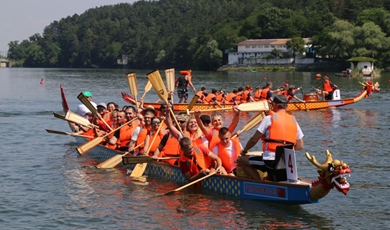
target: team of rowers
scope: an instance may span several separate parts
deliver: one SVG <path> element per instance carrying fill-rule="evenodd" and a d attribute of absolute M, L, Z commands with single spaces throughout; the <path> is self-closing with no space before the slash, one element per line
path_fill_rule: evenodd
<path fill-rule="evenodd" d="M 264 155 L 259 158 L 260 164 L 253 159 L 242 157 L 246 160 L 238 161 L 243 167 L 248 176 L 257 179 L 261 179 L 253 169 L 267 170 L 264 166 L 275 160 L 275 147 L 271 151 L 265 146 L 271 146 L 273 142 L 293 145 L 296 150 L 303 147 L 302 132 L 294 117 L 290 114 L 284 113 L 288 103 L 295 98 L 300 101 L 295 95 L 296 90 L 294 86 L 288 86 L 288 82 L 277 90 L 272 90 L 272 83 L 268 82 L 262 90 L 258 86 L 253 92 L 251 86 L 247 85 L 224 96 L 225 90 L 216 91 L 214 88 L 208 95 L 204 87 L 197 93 L 201 103 L 215 103 L 232 102 L 236 104 L 261 100 L 267 100 L 275 110 L 268 115 L 266 124 L 261 123 L 256 133 L 244 148 L 241 144 L 238 137 L 242 131 L 234 133 L 239 121 L 240 111 L 234 106 L 234 116 L 230 123 L 226 122 L 223 115 L 219 113 L 214 113 L 210 116 L 205 114 L 198 110 L 194 112 L 191 116 L 185 113 L 179 113 L 173 118 L 170 112 L 173 106 L 164 102 L 157 111 L 152 107 L 143 108 L 142 104 L 137 108 L 133 106 L 125 106 L 121 108 L 113 102 L 96 104 L 92 102 L 92 93 L 88 91 L 83 92 L 84 96 L 96 107 L 99 115 L 95 117 L 84 104 L 80 104 L 77 109 L 78 114 L 89 119 L 94 128 L 87 127 L 74 124 L 74 135 L 83 135 L 91 138 L 106 136 L 101 143 L 109 148 L 128 152 L 134 156 L 147 155 L 156 158 L 172 158 L 164 161 L 170 164 L 179 166 L 189 182 L 197 179 L 215 170 L 221 174 L 233 176 L 237 175 L 237 158 L 244 155 L 262 138 Z M 282 131 L 270 131 L 280 129 L 280 127 L 291 127 Z M 114 132 L 110 132 L 118 127 L 122 127 Z M 276 119 L 276 115 L 284 119 Z M 294 122 L 288 124 L 287 120 Z M 289 131 L 292 135 L 286 135 Z"/>

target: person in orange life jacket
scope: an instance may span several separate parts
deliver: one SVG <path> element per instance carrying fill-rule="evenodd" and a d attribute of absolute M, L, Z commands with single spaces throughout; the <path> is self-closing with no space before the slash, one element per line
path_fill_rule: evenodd
<path fill-rule="evenodd" d="M 97 105 L 97 111 L 105 122 L 108 124 L 111 122 L 111 114 L 106 108 L 106 104 L 102 102 Z M 99 119 L 98 119 L 95 117 L 92 122 L 98 126 L 100 130 L 107 132 L 111 131 L 110 130 L 109 127 L 107 127 L 105 123 Z"/>
<path fill-rule="evenodd" d="M 295 90 L 295 86 L 294 85 L 290 85 L 287 91 L 285 91 L 284 95 L 288 100 L 288 102 L 290 102 L 294 99 L 295 99 L 300 102 L 305 103 L 305 102 L 306 101 L 302 100 L 295 95 L 295 92 L 301 89 L 302 88 L 299 88 Z"/>
<path fill-rule="evenodd" d="M 323 89 L 320 91 L 318 91 L 318 94 L 322 96 L 322 100 L 332 100 L 334 90 L 339 87 L 336 87 L 338 86 L 334 84 L 329 80 L 329 76 L 327 75 L 324 76 Z"/>
<path fill-rule="evenodd" d="M 188 137 L 184 137 L 179 140 L 181 154 L 180 156 L 179 165 L 183 174 L 186 178 L 189 183 L 196 180 L 215 171 L 218 173 L 222 173 L 225 171 L 223 168 L 221 159 L 213 153 L 207 148 L 202 145 L 198 145 L 194 144 L 192 140 Z"/>
<path fill-rule="evenodd" d="M 180 156 L 179 149 L 179 143 L 178 139 L 174 136 L 170 130 L 164 135 L 164 136 L 161 141 L 157 148 L 154 152 L 153 158 L 157 159 L 159 157 L 173 157 Z M 183 133 L 186 129 L 187 123 L 187 116 L 183 114 L 181 114 L 177 116 L 177 120 L 183 131 Z M 172 159 L 168 160 L 163 161 L 173 165 L 178 165 L 178 160 L 176 159 Z M 176 127 L 176 123 L 172 123 L 174 124 L 172 125 Z"/>
<path fill-rule="evenodd" d="M 204 100 L 207 96 L 208 95 L 206 87 L 202 87 L 201 90 L 196 93 L 197 96 L 199 97 L 196 103 L 204 103 Z"/>
<path fill-rule="evenodd" d="M 267 82 L 266 87 L 262 90 L 261 97 L 260 99 L 263 100 L 267 100 L 270 104 L 272 101 L 272 92 L 273 94 L 272 87 L 273 86 L 272 82 Z"/>
<path fill-rule="evenodd" d="M 242 95 L 241 99 L 241 103 L 251 102 L 255 101 L 254 100 L 252 96 L 252 87 L 248 84 L 246 85 L 245 86 L 245 90 Z"/>
<path fill-rule="evenodd" d="M 261 96 L 262 89 L 260 89 L 260 86 L 257 86 L 255 89 L 254 93 L 253 91 L 253 100 L 255 101 L 259 101 Z"/>
<path fill-rule="evenodd" d="M 211 117 L 212 125 L 212 127 L 207 127 L 202 123 L 200 119 L 201 111 L 197 110 L 196 110 L 194 115 L 201 130 L 203 134 L 209 142 L 209 147 L 212 146 L 219 141 L 218 135 L 218 131 L 224 126 L 224 119 L 222 115 L 218 113 L 213 113 Z M 232 133 L 233 133 L 239 121 L 239 116 L 240 112 L 237 108 L 237 106 L 233 106 L 234 113 L 234 117 L 232 122 L 228 129 Z"/>
<path fill-rule="evenodd" d="M 122 127 L 121 129 L 116 131 L 113 136 L 108 139 L 108 143 L 111 145 L 117 145 L 118 150 L 126 151 L 128 150 L 130 141 L 133 133 L 137 126 L 137 121 L 135 121 L 125 126 L 127 127 Z M 124 113 L 124 117 L 126 120 L 126 122 L 123 118 L 124 123 L 133 119 L 137 117 L 136 109 L 132 106 L 127 106 L 127 107 Z M 119 113 L 119 117 L 121 117 L 123 113 Z"/>
<path fill-rule="evenodd" d="M 224 88 L 220 89 L 217 93 L 217 97 L 216 98 L 219 103 L 226 103 L 226 89 L 222 89 Z"/>
<path fill-rule="evenodd" d="M 286 110 L 288 103 L 286 96 L 281 95 L 279 96 L 275 96 L 273 100 L 273 109 L 274 113 L 265 117 L 261 122 L 254 135 L 249 140 L 243 149 L 240 155 L 241 155 L 236 161 L 251 178 L 256 179 L 261 179 L 256 169 L 263 171 L 268 171 L 268 169 L 272 169 L 272 167 L 275 162 L 275 150 L 277 145 L 292 144 L 295 150 L 299 150 L 304 147 L 302 131 L 294 116 L 287 113 Z M 261 138 L 263 141 L 263 156 L 257 156 L 255 155 L 251 156 L 246 155 L 249 150 L 256 145 L 256 144 Z"/>
<path fill-rule="evenodd" d="M 238 157 L 242 150 L 242 146 L 238 138 L 231 139 L 232 134 L 231 133 L 228 128 L 224 127 L 223 127 L 219 130 L 219 134 L 218 136 L 220 141 L 214 146 L 211 147 L 213 153 L 220 157 L 222 161 L 222 165 L 227 172 L 228 175 L 235 176 L 235 170 L 237 165 L 235 161 L 237 157 Z"/>
<path fill-rule="evenodd" d="M 225 101 L 228 103 L 235 103 L 233 104 L 238 105 L 237 98 L 237 92 L 238 92 L 235 88 L 231 93 L 227 94 Z"/>
<path fill-rule="evenodd" d="M 190 85 L 194 92 L 195 94 L 196 92 L 196 90 L 192 82 L 192 74 L 191 76 L 192 70 L 188 69 L 190 70 L 182 71 L 180 71 L 182 75 L 179 76 L 176 80 L 175 86 L 176 86 L 178 94 L 179 99 L 179 103 L 183 103 L 183 99 L 184 99 L 184 103 L 187 103 L 188 101 L 188 91 L 187 86 Z"/>
<path fill-rule="evenodd" d="M 145 151 L 147 151 L 150 147 L 149 155 L 152 156 L 153 156 L 153 154 L 156 150 L 162 139 L 166 133 L 166 130 L 164 129 L 160 129 L 160 130 L 157 134 L 157 130 L 159 129 L 161 122 L 159 118 L 157 117 L 153 117 L 151 120 L 151 128 L 145 137 L 144 146 Z M 153 143 L 151 143 L 155 136 L 157 136 L 156 137 Z"/>
<path fill-rule="evenodd" d="M 237 91 L 237 96 L 236 97 L 237 103 L 240 103 L 241 102 L 241 98 L 242 98 L 244 92 L 244 88 L 243 87 L 239 87 Z"/>
<path fill-rule="evenodd" d="M 156 116 L 156 111 L 152 108 L 148 107 L 143 111 L 144 115 L 140 114 L 138 114 L 139 120 L 140 118 L 140 123 L 139 125 L 134 131 L 130 142 L 128 151 L 134 155 L 135 156 L 142 154 L 143 154 L 144 150 L 144 145 L 145 143 L 136 149 L 134 148 L 146 141 L 145 140 L 147 134 L 151 129 L 152 128 L 151 124 L 152 118 Z"/>
<path fill-rule="evenodd" d="M 219 92 L 215 89 L 212 89 L 211 94 L 210 92 L 206 98 L 205 97 L 205 102 L 209 104 L 216 104 L 220 107 L 222 107 L 218 101 L 217 98 L 217 92 Z"/>
<path fill-rule="evenodd" d="M 107 103 L 107 107 L 106 107 L 108 111 L 109 113 L 110 111 L 110 113 L 118 107 L 116 104 L 117 103 L 112 102 L 108 102 L 110 103 Z"/>

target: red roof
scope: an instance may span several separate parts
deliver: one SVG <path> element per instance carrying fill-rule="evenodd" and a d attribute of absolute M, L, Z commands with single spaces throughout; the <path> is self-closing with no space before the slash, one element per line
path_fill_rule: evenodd
<path fill-rule="evenodd" d="M 242 46 L 259 45 L 282 45 L 287 44 L 285 43 L 291 39 L 289 38 L 285 38 L 283 39 L 250 39 L 243 41 L 239 43 L 238 42 L 238 46 Z M 310 39 L 308 38 L 303 38 L 306 44 Z"/>

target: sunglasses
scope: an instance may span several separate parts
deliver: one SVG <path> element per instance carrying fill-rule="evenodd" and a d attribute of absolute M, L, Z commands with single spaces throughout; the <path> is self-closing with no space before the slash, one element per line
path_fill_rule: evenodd
<path fill-rule="evenodd" d="M 181 120 L 177 121 L 180 123 L 185 123 L 187 121 Z"/>
<path fill-rule="evenodd" d="M 160 124 L 160 121 L 152 121 L 151 124 Z"/>

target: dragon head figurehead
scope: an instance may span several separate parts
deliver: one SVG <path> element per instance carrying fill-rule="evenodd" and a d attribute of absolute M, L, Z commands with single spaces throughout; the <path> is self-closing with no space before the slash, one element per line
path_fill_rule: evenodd
<path fill-rule="evenodd" d="M 136 103 L 134 96 L 128 94 L 122 91 L 121 93 L 123 100 L 131 104 L 135 105 Z"/>
<path fill-rule="evenodd" d="M 368 81 L 366 82 L 359 82 L 367 92 L 366 97 L 365 95 L 366 99 L 370 95 L 375 92 L 380 92 L 380 88 L 379 87 L 380 85 L 377 81 L 374 85 L 372 81 Z"/>
<path fill-rule="evenodd" d="M 317 200 L 327 195 L 330 190 L 335 187 L 339 191 L 345 195 L 348 193 L 350 186 L 346 179 L 347 176 L 350 176 L 351 172 L 352 172 L 347 164 L 340 160 L 333 160 L 330 152 L 326 149 L 326 159 L 325 163 L 321 164 L 317 162 L 315 156 L 310 156 L 310 154 L 306 152 L 306 156 L 309 161 L 318 168 L 319 175 L 318 180 L 312 182 L 312 189 L 310 193 L 310 197 L 314 200 Z"/>

